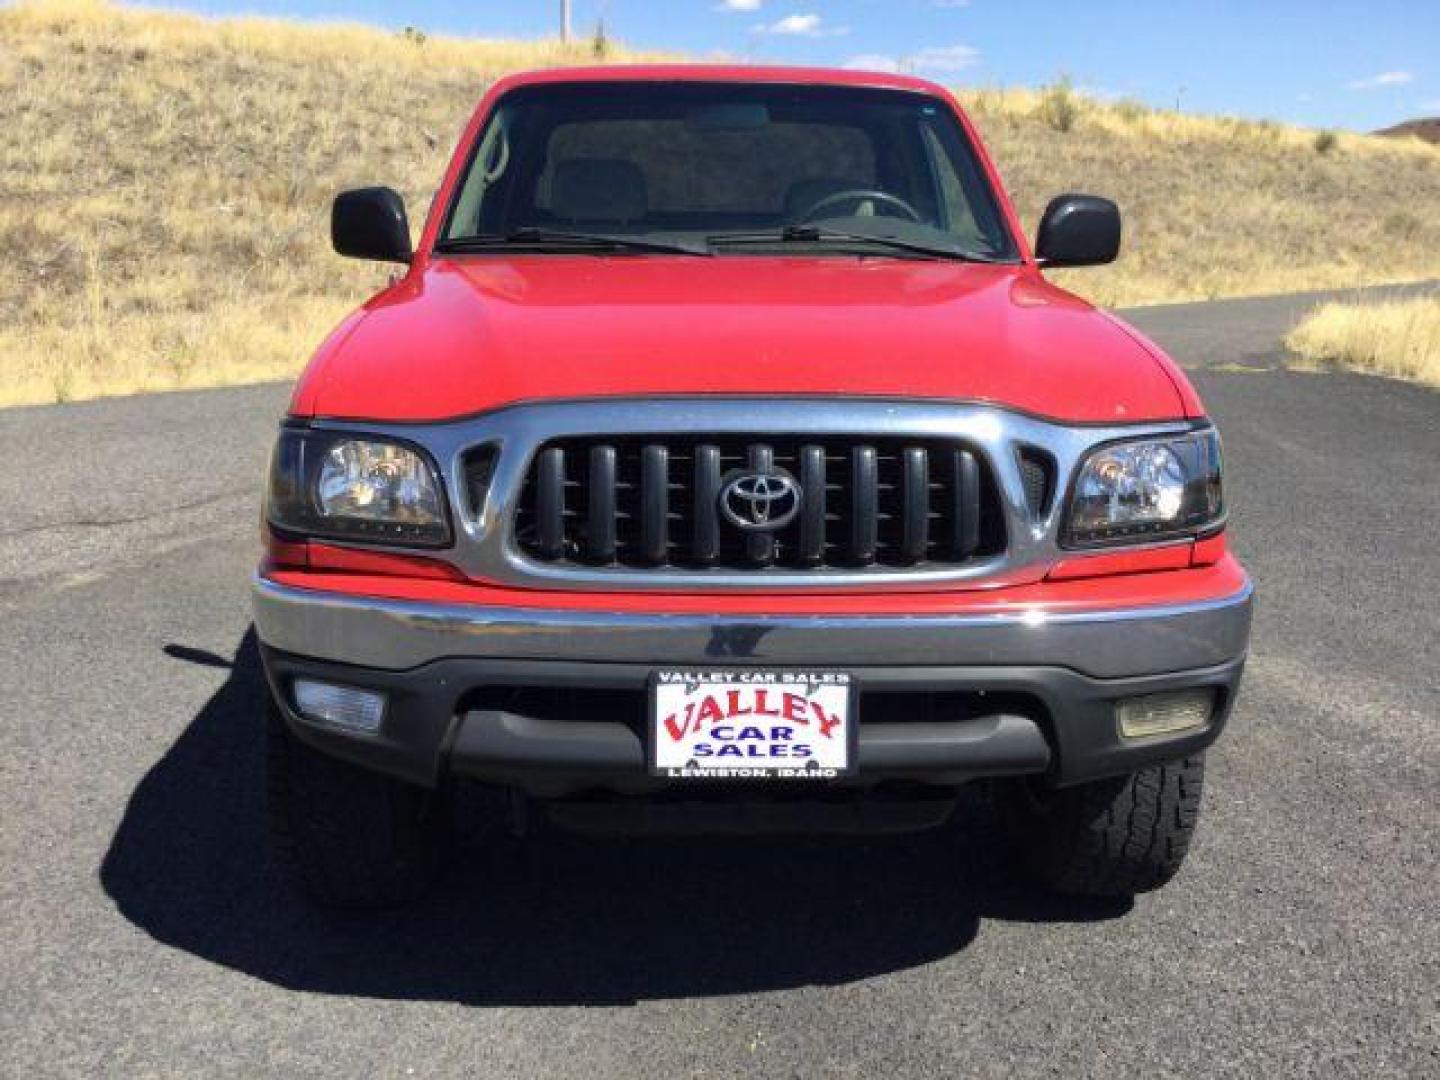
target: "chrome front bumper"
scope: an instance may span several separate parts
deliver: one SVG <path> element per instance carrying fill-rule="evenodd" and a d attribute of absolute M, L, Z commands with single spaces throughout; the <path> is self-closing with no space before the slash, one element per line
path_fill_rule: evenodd
<path fill-rule="evenodd" d="M 771 616 L 643 614 L 437 604 L 360 597 L 290 587 L 257 576 L 254 581 L 255 623 L 260 640 L 270 648 L 295 655 L 391 671 L 407 670 L 435 660 L 456 658 L 609 662 L 637 664 L 753 663 L 798 666 L 895 665 L 899 666 L 1036 665 L 1064 668 L 1100 679 L 1159 674 L 1213 666 L 1243 657 L 1248 644 L 1252 589 L 1249 583 L 1232 595 L 1194 603 L 1079 612 L 1024 611 L 1007 613 L 910 616 Z"/>
<path fill-rule="evenodd" d="M 862 692 L 857 773 L 844 783 L 863 786 L 893 780 L 949 785 L 980 777 L 1044 773 L 1058 784 L 1083 782 L 1200 751 L 1219 735 L 1234 699 L 1248 643 L 1251 589 L 1199 603 L 1076 613 L 1043 612 L 907 617 L 775 617 L 630 614 L 402 602 L 294 588 L 257 577 L 254 588 L 255 622 L 274 699 L 299 738 L 352 763 L 430 786 L 455 773 L 549 797 L 596 790 L 639 795 L 666 787 L 646 769 L 642 729 L 647 687 L 655 667 L 739 664 L 847 668 Z M 1122 739 L 1115 718 L 1116 702 L 1133 696 L 1204 687 L 1215 693 L 1215 711 L 1206 727 L 1172 738 Z M 302 678 L 359 687 L 384 695 L 388 703 L 381 731 L 363 735 L 308 720 L 293 706 L 293 682 Z M 864 724 L 864 693 L 939 695 L 955 692 L 999 703 L 999 712 L 929 721 Z M 536 689 L 617 693 L 631 704 L 607 720 L 508 711 L 514 690 Z"/>

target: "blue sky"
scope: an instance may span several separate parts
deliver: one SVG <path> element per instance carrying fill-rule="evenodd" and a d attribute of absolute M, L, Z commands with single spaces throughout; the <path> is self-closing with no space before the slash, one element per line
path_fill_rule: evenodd
<path fill-rule="evenodd" d="M 636 46 L 771 62 L 898 67 L 955 84 L 1036 85 L 1066 73 L 1080 86 L 1100 95 L 1137 98 L 1153 105 L 1285 120 L 1309 125 L 1371 129 L 1419 115 L 1440 115 L 1440 0 L 1343 2 L 1283 0 L 1094 0 L 1086 4 L 1015 0 L 573 0 L 575 30 L 587 34 L 602 17 L 610 34 Z M 344 19 L 465 36 L 540 36 L 555 32 L 560 0 L 429 0 L 400 4 L 374 0 L 199 0 L 169 4 L 203 11 L 278 14 L 317 19 Z"/>

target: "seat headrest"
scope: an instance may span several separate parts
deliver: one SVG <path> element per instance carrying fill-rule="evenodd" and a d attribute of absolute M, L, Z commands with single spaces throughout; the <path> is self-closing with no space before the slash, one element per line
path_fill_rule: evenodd
<path fill-rule="evenodd" d="M 556 165 L 551 188 L 551 211 L 558 218 L 574 221 L 633 221 L 645 216 L 648 205 L 647 189 L 644 174 L 638 166 L 628 160 L 590 157 L 564 160 Z"/>

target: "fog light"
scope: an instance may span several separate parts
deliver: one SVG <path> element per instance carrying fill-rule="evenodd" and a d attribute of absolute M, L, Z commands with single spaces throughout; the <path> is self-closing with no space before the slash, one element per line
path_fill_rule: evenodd
<path fill-rule="evenodd" d="M 1176 734 L 1204 727 L 1209 721 L 1213 704 L 1213 691 L 1207 688 L 1155 694 L 1121 700 L 1117 705 L 1120 733 L 1127 738 L 1139 738 Z"/>
<path fill-rule="evenodd" d="M 301 714 L 310 720 L 359 733 L 372 734 L 379 730 L 385 703 L 384 695 L 376 692 L 305 679 L 296 679 L 293 684 L 292 691 L 296 707 Z"/>

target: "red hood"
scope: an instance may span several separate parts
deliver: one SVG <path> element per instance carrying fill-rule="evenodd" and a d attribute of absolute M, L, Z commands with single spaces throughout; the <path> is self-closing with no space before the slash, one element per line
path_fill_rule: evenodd
<path fill-rule="evenodd" d="M 1198 414 L 1199 403 L 1172 365 L 1116 320 L 1022 268 L 939 262 L 838 258 L 520 256 L 438 260 L 380 295 L 334 334 L 300 382 L 292 405 L 296 414 L 400 421 L 445 419 L 530 399 L 657 394 L 834 394 L 984 400 L 1067 421 L 1128 422 Z"/>

